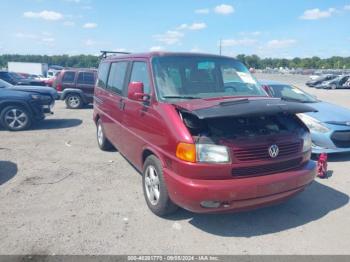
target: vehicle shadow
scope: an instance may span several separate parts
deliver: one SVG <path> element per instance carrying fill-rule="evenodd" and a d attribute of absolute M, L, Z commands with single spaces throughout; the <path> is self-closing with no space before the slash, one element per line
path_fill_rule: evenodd
<path fill-rule="evenodd" d="M 18 171 L 17 164 L 14 163 L 9 161 L 0 161 L 0 185 L 4 184 L 10 180 L 16 175 Z"/>
<path fill-rule="evenodd" d="M 33 126 L 30 130 L 37 130 L 56 129 L 62 129 L 75 127 L 81 125 L 83 121 L 80 119 L 47 119 L 34 124 Z"/>
<path fill-rule="evenodd" d="M 176 220 L 190 219 L 189 223 L 201 230 L 211 234 L 226 237 L 248 237 L 264 235 L 279 232 L 298 227 L 319 219 L 325 216 L 330 212 L 345 206 L 349 201 L 349 196 L 341 192 L 319 183 L 315 181 L 311 186 L 306 189 L 303 193 L 283 204 L 253 211 L 242 213 L 220 214 L 205 215 L 201 214 L 195 214 L 182 210 L 167 219 Z"/>

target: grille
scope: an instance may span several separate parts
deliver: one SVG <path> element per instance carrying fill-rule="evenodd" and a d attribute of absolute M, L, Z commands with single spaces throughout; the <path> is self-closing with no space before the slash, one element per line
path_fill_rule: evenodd
<path fill-rule="evenodd" d="M 247 161 L 264 160 L 271 159 L 270 154 L 269 156 L 268 150 L 271 145 L 263 145 L 265 146 L 260 146 L 241 149 L 234 149 L 233 152 L 234 152 L 234 156 L 240 161 Z M 274 159 L 276 159 L 289 156 L 294 155 L 300 152 L 301 147 L 301 143 L 297 142 L 298 143 L 293 143 L 277 144 L 279 148 L 279 155 Z"/>
<path fill-rule="evenodd" d="M 301 164 L 302 158 L 298 158 L 296 159 L 290 160 L 282 162 L 277 163 L 265 164 L 266 165 L 253 166 L 237 168 L 232 169 L 232 175 L 236 177 L 257 176 L 267 175 L 285 171 L 296 168 Z"/>
<path fill-rule="evenodd" d="M 340 148 L 349 148 L 350 146 L 350 131 L 337 131 L 336 133 L 335 131 L 331 137 L 332 140 L 335 145 Z"/>

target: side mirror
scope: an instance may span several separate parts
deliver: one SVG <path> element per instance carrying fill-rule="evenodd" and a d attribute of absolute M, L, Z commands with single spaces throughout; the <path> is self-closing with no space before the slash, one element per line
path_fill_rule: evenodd
<path fill-rule="evenodd" d="M 149 94 L 145 94 L 144 91 L 144 84 L 141 82 L 131 82 L 128 87 L 128 98 L 132 100 L 139 101 L 146 101 L 150 99 L 150 98 Z"/>

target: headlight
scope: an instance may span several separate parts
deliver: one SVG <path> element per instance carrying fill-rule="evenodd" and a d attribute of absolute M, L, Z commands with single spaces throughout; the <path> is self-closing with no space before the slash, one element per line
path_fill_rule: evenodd
<path fill-rule="evenodd" d="M 208 162 L 221 163 L 225 163 L 229 162 L 230 158 L 229 157 L 229 153 L 227 147 L 223 146 L 208 144 L 196 144 L 197 161 L 200 162 Z"/>
<path fill-rule="evenodd" d="M 303 153 L 308 152 L 310 150 L 311 150 L 312 145 L 312 141 L 311 136 L 309 132 L 308 132 L 304 134 L 303 139 Z"/>
<path fill-rule="evenodd" d="M 319 122 L 315 119 L 307 115 L 303 114 L 298 114 L 298 116 L 307 126 L 310 130 L 315 132 L 324 133 L 330 132 L 330 129 L 329 129 L 321 123 Z"/>
<path fill-rule="evenodd" d="M 41 98 L 41 96 L 36 94 L 32 94 L 30 95 L 33 100 L 40 100 Z"/>

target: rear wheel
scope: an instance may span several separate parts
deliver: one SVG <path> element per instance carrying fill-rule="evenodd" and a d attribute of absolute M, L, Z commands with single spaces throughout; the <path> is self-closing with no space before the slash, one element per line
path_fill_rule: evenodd
<path fill-rule="evenodd" d="M 178 207 L 173 203 L 169 197 L 168 191 L 164 180 L 163 173 L 163 169 L 161 164 L 158 158 L 151 154 L 146 160 L 144 164 L 143 177 L 143 186 L 144 196 L 147 204 L 151 211 L 155 214 L 159 216 L 165 216 L 175 212 Z"/>
<path fill-rule="evenodd" d="M 106 137 L 104 131 L 102 124 L 102 121 L 99 119 L 96 126 L 97 128 L 97 133 L 96 131 L 97 136 L 97 140 L 99 148 L 104 151 L 107 151 L 113 148 L 112 144 L 109 141 Z"/>
<path fill-rule="evenodd" d="M 67 108 L 72 109 L 78 109 L 82 107 L 83 103 L 81 96 L 78 94 L 68 94 L 65 100 L 65 101 Z"/>
<path fill-rule="evenodd" d="M 2 112 L 0 117 L 2 125 L 7 129 L 11 131 L 19 131 L 24 130 L 30 127 L 32 123 L 32 121 L 31 117 L 29 113 L 24 107 L 18 106 L 9 106 L 5 108 L 4 108 Z"/>

